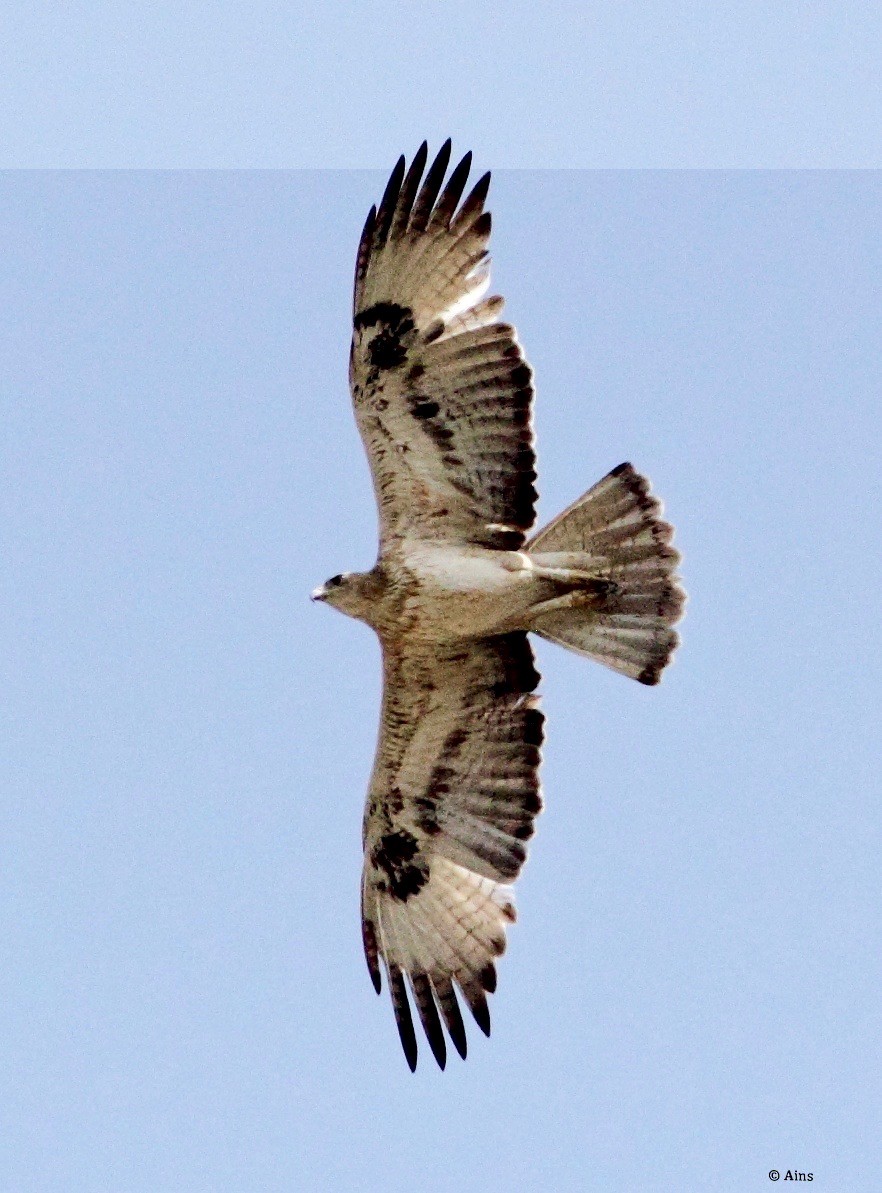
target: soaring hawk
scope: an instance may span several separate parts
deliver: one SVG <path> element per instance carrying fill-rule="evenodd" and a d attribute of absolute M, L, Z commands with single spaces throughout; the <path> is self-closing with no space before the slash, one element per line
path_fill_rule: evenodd
<path fill-rule="evenodd" d="M 376 991 L 385 967 L 400 1038 L 411 1070 L 418 1060 L 411 999 L 439 1066 L 447 1062 L 444 1028 L 462 1058 L 468 1046 L 457 991 L 486 1035 L 490 1029 L 486 995 L 496 988 L 495 959 L 505 950 L 505 930 L 516 919 L 512 893 L 541 804 L 538 772 L 544 724 L 528 630 L 647 684 L 656 684 L 678 641 L 674 629 L 686 599 L 675 572 L 679 557 L 648 482 L 631 465 L 622 463 L 532 538 L 536 495 L 531 372 L 512 326 L 500 319 L 503 299 L 488 296 L 490 215 L 484 208 L 491 175 L 485 174 L 461 203 L 472 156 L 467 154 L 444 183 L 452 148 L 448 140 L 426 172 L 427 148 L 424 142 L 409 166 L 399 159 L 379 205 L 368 214 L 357 253 L 350 380 L 356 419 L 369 459 L 380 518 L 379 555 L 371 572 L 336 575 L 311 595 L 372 626 L 381 641 L 384 677 L 380 733 L 363 822 L 364 864 L 361 895 L 364 950 Z"/>

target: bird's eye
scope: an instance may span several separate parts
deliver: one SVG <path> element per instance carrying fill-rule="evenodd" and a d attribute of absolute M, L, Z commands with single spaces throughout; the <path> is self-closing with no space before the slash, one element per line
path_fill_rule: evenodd
<path fill-rule="evenodd" d="M 327 582 L 327 586 L 332 587 L 337 586 L 341 584 L 343 578 L 341 574 L 337 574 L 329 579 Z"/>

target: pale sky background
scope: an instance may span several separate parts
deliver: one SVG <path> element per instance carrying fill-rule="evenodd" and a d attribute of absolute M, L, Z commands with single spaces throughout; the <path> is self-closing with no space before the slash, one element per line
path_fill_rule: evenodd
<path fill-rule="evenodd" d="M 742 0 L 737 4 L 668 0 L 513 0 L 503 3 L 480 0 L 344 0 L 323 4 L 281 0 L 150 0 L 5 0 L 0 22 L 0 165 L 20 167 L 379 167 L 421 139 L 466 141 L 495 167 L 882 167 L 882 10 L 877 0 Z"/>
<path fill-rule="evenodd" d="M 398 153 L 453 132 L 456 150 L 478 149 L 477 171 L 513 164 L 874 164 L 879 141 L 879 79 L 862 70 L 876 25 L 867 6 L 784 6 L 777 24 L 750 5 L 727 43 L 713 19 L 690 40 L 679 92 L 667 47 L 690 20 L 686 5 L 646 5 L 655 25 L 634 42 L 623 16 L 589 39 L 584 6 L 508 23 L 478 7 L 476 43 L 425 13 L 402 30 L 406 113 L 366 69 L 353 76 L 356 37 L 377 49 L 383 20 L 355 6 L 334 32 L 335 72 L 297 77 L 297 102 L 276 103 L 301 63 L 319 72 L 333 50 L 318 14 L 297 60 L 288 10 L 259 4 L 248 41 L 245 9 L 194 7 L 171 55 L 171 7 L 29 8 L 18 13 L 20 71 L 1 76 L 17 102 L 4 142 L 7 165 L 377 164 L 383 170 L 8 172 L 0 176 L 0 392 L 4 397 L 0 500 L 2 960 L 0 1187 L 23 1193 L 333 1193 L 377 1188 L 665 1191 L 769 1189 L 768 1170 L 814 1172 L 813 1189 L 876 1191 L 882 1161 L 879 938 L 882 435 L 881 174 L 871 171 L 498 170 L 492 189 L 494 278 L 536 370 L 542 522 L 624 458 L 648 472 L 676 526 L 690 600 L 682 649 L 659 689 L 646 689 L 543 642 L 538 645 L 549 728 L 543 775 L 547 803 L 518 892 L 520 914 L 491 1004 L 492 1039 L 470 1029 L 470 1057 L 439 1072 L 425 1049 L 414 1077 L 402 1057 L 387 996 L 374 996 L 361 953 L 358 913 L 361 811 L 378 725 L 379 653 L 369 630 L 307 600 L 309 590 L 335 572 L 373 563 L 376 513 L 345 383 L 352 259 L 362 223 Z M 77 19 L 104 36 L 104 74 L 77 38 Z M 606 81 L 634 77 L 639 45 L 640 85 L 618 108 Z M 544 44 L 572 65 L 563 71 L 535 67 Z M 739 63 L 764 32 L 749 88 Z M 709 101 L 726 93 L 743 122 Z M 527 80 L 539 111 L 525 120 Z"/>

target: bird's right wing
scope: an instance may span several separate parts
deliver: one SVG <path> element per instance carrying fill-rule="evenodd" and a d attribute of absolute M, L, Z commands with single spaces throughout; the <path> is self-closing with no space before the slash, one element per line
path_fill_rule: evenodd
<path fill-rule="evenodd" d="M 430 649 L 384 647 L 384 693 L 380 738 L 365 812 L 362 905 L 365 954 L 376 990 L 381 991 L 380 959 L 384 961 L 400 1037 L 411 1069 L 416 1066 L 417 1046 L 406 988 L 407 983 L 436 1060 L 443 1067 L 447 1057 L 442 1022 L 461 1057 L 466 1055 L 466 1036 L 456 996 L 458 989 L 485 1035 L 491 1030 L 485 993 L 496 989 L 495 959 L 505 948 L 505 926 L 515 918 L 510 886 L 526 858 L 526 844 L 541 804 L 538 774 L 543 719 L 533 692 L 539 681 L 526 633 L 516 633 Z"/>

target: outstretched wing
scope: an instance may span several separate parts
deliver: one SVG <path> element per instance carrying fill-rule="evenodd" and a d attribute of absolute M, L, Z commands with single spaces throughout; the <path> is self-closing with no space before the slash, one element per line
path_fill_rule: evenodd
<path fill-rule="evenodd" d="M 381 990 L 380 958 L 384 963 L 401 1041 L 411 1070 L 416 1066 L 417 1050 L 407 986 L 439 1066 L 447 1062 L 442 1020 L 459 1055 L 466 1057 L 466 1037 L 455 988 L 459 991 L 485 1035 L 491 1031 L 486 996 L 496 988 L 495 958 L 505 950 L 505 926 L 516 919 L 510 886 L 523 864 L 541 802 L 538 774 L 543 717 L 533 692 L 539 681 L 526 633 L 519 632 L 435 649 L 404 646 L 396 653 L 386 644 L 381 732 L 365 813 L 362 909 L 365 954 L 377 993 Z"/>
<path fill-rule="evenodd" d="M 472 157 L 467 153 L 441 190 L 451 151 L 447 141 L 422 180 L 428 152 L 424 142 L 406 173 L 403 156 L 393 171 L 379 208 L 370 210 L 358 250 L 354 296 L 354 330 L 350 362 L 350 380 L 357 421 L 368 454 L 380 515 L 381 542 L 408 536 L 517 550 L 534 521 L 535 461 L 531 420 L 532 374 L 510 325 L 496 321 L 504 303 L 500 297 L 484 298 L 489 282 L 490 213 L 482 210 L 491 177 L 486 173 L 459 207 Z"/>

